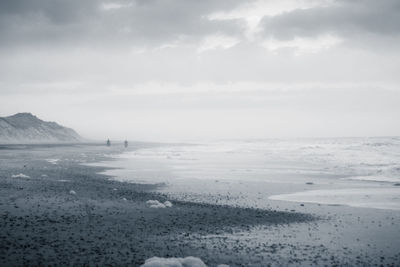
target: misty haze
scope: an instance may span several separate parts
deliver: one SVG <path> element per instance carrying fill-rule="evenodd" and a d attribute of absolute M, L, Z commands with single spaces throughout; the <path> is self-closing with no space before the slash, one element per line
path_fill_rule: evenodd
<path fill-rule="evenodd" d="M 131 266 L 154 267 L 315 266 L 400 266 L 400 46 L 400 1 L 396 0 L 214 0 L 1 0 L 0 6 L 0 266 Z"/>

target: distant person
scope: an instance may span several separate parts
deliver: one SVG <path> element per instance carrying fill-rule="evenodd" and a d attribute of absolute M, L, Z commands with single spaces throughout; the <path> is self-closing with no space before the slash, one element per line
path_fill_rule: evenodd
<path fill-rule="evenodd" d="M 107 146 L 110 146 L 111 144 L 110 140 L 108 138 L 107 142 Z"/>
<path fill-rule="evenodd" d="M 125 139 L 124 144 L 125 148 L 129 147 L 128 146 L 128 141 L 126 140 Z"/>

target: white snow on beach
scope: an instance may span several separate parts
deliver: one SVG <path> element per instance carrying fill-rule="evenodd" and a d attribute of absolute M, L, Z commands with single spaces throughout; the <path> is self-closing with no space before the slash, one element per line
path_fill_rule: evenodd
<path fill-rule="evenodd" d="M 58 164 L 58 161 L 61 159 L 46 159 L 46 161 L 52 164 Z"/>
<path fill-rule="evenodd" d="M 13 178 L 29 178 L 31 177 L 22 173 L 14 175 L 10 176 Z"/>
<path fill-rule="evenodd" d="M 204 262 L 200 259 L 196 257 L 188 256 L 190 257 L 180 258 L 168 258 L 154 257 L 147 259 L 143 265 L 140 267 L 207 267 Z"/>
<path fill-rule="evenodd" d="M 149 200 L 145 202 L 147 203 L 146 204 L 151 208 L 163 208 L 172 207 L 172 203 L 170 201 L 166 201 L 163 203 L 157 200 Z"/>
<path fill-rule="evenodd" d="M 172 207 L 173 206 L 171 202 L 169 201 L 165 201 L 163 204 L 167 207 Z"/>

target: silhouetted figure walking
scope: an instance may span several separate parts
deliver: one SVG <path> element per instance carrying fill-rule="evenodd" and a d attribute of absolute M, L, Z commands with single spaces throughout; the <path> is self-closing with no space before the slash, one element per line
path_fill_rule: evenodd
<path fill-rule="evenodd" d="M 107 146 L 110 146 L 111 144 L 110 140 L 108 138 L 107 142 Z"/>
<path fill-rule="evenodd" d="M 126 140 L 125 139 L 124 144 L 125 148 L 129 147 L 128 146 L 128 141 Z"/>

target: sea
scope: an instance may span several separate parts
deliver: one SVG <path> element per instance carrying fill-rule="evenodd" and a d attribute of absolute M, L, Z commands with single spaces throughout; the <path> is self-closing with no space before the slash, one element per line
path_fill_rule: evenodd
<path fill-rule="evenodd" d="M 400 137 L 356 137 L 352 138 L 313 138 L 291 139 L 224 140 L 208 142 L 164 144 L 128 150 L 116 156 L 110 161 L 102 162 L 96 164 L 113 168 L 104 173 L 121 182 L 160 184 L 159 191 L 171 197 L 171 199 L 261 208 L 274 208 L 285 203 L 306 203 L 312 205 L 341 205 L 362 208 L 400 210 Z"/>

